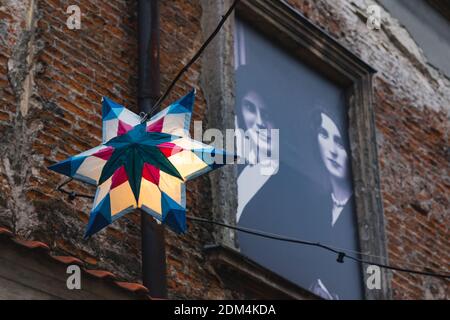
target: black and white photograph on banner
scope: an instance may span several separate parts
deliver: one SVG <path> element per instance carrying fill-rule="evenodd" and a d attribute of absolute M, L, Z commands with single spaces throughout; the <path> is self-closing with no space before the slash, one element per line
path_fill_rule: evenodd
<path fill-rule="evenodd" d="M 257 147 L 263 149 L 272 148 L 271 139 L 257 134 L 260 129 L 279 129 L 279 163 L 273 173 L 264 175 L 260 169 L 266 159 L 252 159 L 254 153 L 248 152 L 247 164 L 239 167 L 238 184 L 238 210 L 236 218 L 239 226 L 261 230 L 359 251 L 354 208 L 350 150 L 348 140 L 346 107 L 341 90 L 273 45 L 248 25 L 238 20 L 236 24 L 235 51 L 235 60 L 241 62 L 236 71 L 236 119 L 237 127 L 246 131 L 246 136 L 251 140 L 258 136 Z M 303 248 L 296 245 L 273 241 L 238 233 L 238 241 L 242 252 L 276 272 L 326 299 L 359 299 L 362 293 L 361 266 L 354 264 L 337 265 L 330 253 L 320 252 L 315 248 Z"/>

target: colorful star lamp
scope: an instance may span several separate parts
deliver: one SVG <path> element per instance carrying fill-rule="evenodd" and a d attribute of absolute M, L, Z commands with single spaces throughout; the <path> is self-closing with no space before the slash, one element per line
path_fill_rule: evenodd
<path fill-rule="evenodd" d="M 160 222 L 164 223 L 177 233 L 184 233 L 186 229 L 186 191 L 185 182 L 236 159 L 235 155 L 228 155 L 223 151 L 189 138 L 189 129 L 195 96 L 195 89 L 185 96 L 154 116 L 147 122 L 141 124 L 141 118 L 129 110 L 105 97 L 102 106 L 103 128 L 103 144 L 97 147 L 50 166 L 49 169 L 81 181 L 98 186 L 85 236 L 89 237 L 136 208 L 140 208 Z"/>

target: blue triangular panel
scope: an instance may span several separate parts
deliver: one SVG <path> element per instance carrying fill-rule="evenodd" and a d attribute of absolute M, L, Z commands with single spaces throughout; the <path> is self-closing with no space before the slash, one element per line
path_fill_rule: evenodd
<path fill-rule="evenodd" d="M 169 211 L 165 218 L 164 223 L 172 230 L 178 234 L 181 234 L 186 232 L 187 228 L 186 220 L 185 211 L 176 210 L 173 210 Z"/>
<path fill-rule="evenodd" d="M 102 110 L 102 117 L 103 121 L 105 121 L 113 119 L 117 119 L 122 111 L 125 109 L 122 105 L 118 104 L 106 97 L 103 97 Z"/>
<path fill-rule="evenodd" d="M 187 113 L 192 112 L 188 110 L 181 105 L 179 104 L 175 104 L 171 106 L 170 105 L 170 109 L 168 114 L 176 114 Z"/>
<path fill-rule="evenodd" d="M 163 223 L 169 226 L 174 232 L 179 233 L 185 233 L 187 228 L 186 223 L 186 214 L 185 209 L 177 203 L 166 194 L 163 192 L 161 192 L 162 216 Z"/>
<path fill-rule="evenodd" d="M 111 196 L 107 195 L 90 214 L 89 221 L 85 234 L 84 238 L 87 238 L 99 231 L 110 224 L 111 224 L 111 214 L 110 197 Z"/>
<path fill-rule="evenodd" d="M 192 112 L 195 99 L 196 91 L 195 89 L 192 89 L 189 93 L 177 101 L 177 105 L 178 104 L 182 106 L 189 111 Z"/>
<path fill-rule="evenodd" d="M 47 168 L 49 169 L 62 174 L 70 177 L 74 176 L 76 172 L 86 157 L 72 157 L 70 158 L 50 166 Z"/>
<path fill-rule="evenodd" d="M 188 113 L 192 112 L 196 92 L 194 88 L 193 90 L 183 97 L 171 105 L 169 113 L 174 113 L 172 114 L 179 113 Z"/>

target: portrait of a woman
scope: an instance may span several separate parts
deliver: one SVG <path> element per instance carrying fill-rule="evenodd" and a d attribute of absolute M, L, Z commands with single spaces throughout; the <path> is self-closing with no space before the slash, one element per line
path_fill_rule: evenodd
<path fill-rule="evenodd" d="M 346 132 L 347 123 L 345 113 L 337 112 L 337 108 L 328 108 L 323 104 L 317 102 L 311 113 L 311 137 L 312 149 L 321 170 L 318 174 L 320 187 L 319 196 L 322 208 L 319 216 L 314 219 L 315 229 L 323 231 L 318 234 L 321 241 L 336 247 L 358 251 L 358 238 L 355 221 L 351 167 L 351 162 L 348 139 Z M 340 296 L 327 286 L 327 283 L 320 276 L 310 285 L 310 289 L 314 292 L 329 299 L 336 299 Z M 359 274 L 358 265 L 354 264 L 355 274 Z"/>

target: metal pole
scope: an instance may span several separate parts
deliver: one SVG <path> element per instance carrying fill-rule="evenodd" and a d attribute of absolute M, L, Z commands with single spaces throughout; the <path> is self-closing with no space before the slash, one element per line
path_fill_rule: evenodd
<path fill-rule="evenodd" d="M 138 5 L 138 23 L 139 69 L 138 104 L 139 112 L 149 112 L 159 97 L 160 93 L 159 39 L 159 0 L 139 0 Z M 162 298 L 167 298 L 166 260 L 164 230 L 163 226 L 156 223 L 152 217 L 141 210 L 142 272 L 142 276 L 143 284 L 149 289 L 151 297 Z"/>

